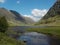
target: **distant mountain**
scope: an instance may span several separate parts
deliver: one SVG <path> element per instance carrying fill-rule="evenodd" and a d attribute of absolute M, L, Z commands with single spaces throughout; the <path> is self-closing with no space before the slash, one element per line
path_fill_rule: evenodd
<path fill-rule="evenodd" d="M 25 21 L 29 24 L 34 24 L 35 22 L 35 21 L 28 17 L 24 17 Z"/>
<path fill-rule="evenodd" d="M 12 10 L 9 11 L 15 15 L 15 19 L 22 22 L 26 23 L 25 19 L 21 16 L 22 15 L 17 12 Z"/>
<path fill-rule="evenodd" d="M 34 22 L 31 18 L 27 17 L 23 17 L 22 15 L 15 11 L 11 10 L 10 11 L 16 16 L 16 20 L 19 20 L 27 24 L 33 24 Z"/>
<path fill-rule="evenodd" d="M 13 25 L 17 26 L 21 25 L 25 25 L 29 23 L 26 19 L 25 21 L 26 18 L 22 17 L 21 14 L 20 14 L 17 12 L 12 10 L 8 10 L 4 8 L 0 8 L 0 17 L 3 16 L 5 16 L 10 26 L 11 24 L 13 27 Z"/>
<path fill-rule="evenodd" d="M 17 12 L 12 10 L 9 11 L 14 14 L 16 17 L 15 16 L 16 20 L 17 20 L 21 21 L 25 23 L 26 23 L 25 19 L 21 16 L 22 15 Z"/>
<path fill-rule="evenodd" d="M 42 24 L 46 25 L 44 24 L 50 25 L 48 24 L 53 25 L 54 24 L 55 25 L 59 25 L 60 27 L 60 0 L 57 0 L 54 4 L 49 10 L 45 16 L 37 23 L 35 24 L 37 25 Z"/>

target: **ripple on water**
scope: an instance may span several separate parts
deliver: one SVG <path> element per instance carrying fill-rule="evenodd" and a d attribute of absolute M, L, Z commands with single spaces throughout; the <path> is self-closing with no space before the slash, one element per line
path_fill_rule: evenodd
<path fill-rule="evenodd" d="M 47 35 L 42 34 L 35 32 L 28 32 L 24 33 L 21 37 L 20 35 L 20 40 L 25 41 L 26 41 L 26 45 L 49 45 L 49 40 Z"/>

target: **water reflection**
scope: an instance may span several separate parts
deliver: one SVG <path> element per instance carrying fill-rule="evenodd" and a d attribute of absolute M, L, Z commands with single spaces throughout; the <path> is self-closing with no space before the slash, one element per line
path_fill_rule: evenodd
<path fill-rule="evenodd" d="M 27 45 L 49 45 L 49 39 L 47 35 L 42 34 L 35 32 L 27 32 L 23 34 L 20 38 L 20 40 L 21 40 L 27 43 L 25 44 Z"/>

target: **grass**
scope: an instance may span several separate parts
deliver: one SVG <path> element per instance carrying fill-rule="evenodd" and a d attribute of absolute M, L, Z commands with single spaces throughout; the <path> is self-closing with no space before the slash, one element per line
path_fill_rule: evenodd
<path fill-rule="evenodd" d="M 20 26 L 27 25 L 21 22 L 16 22 L 8 21 L 9 26 Z"/>
<path fill-rule="evenodd" d="M 47 27 L 43 28 L 35 28 L 27 29 L 27 31 L 32 32 L 37 32 L 47 34 L 49 34 L 47 35 L 51 34 L 56 37 L 59 37 L 60 39 L 60 27 Z"/>
<path fill-rule="evenodd" d="M 12 21 L 8 22 L 9 26 L 30 26 L 35 24 L 27 24 L 19 22 L 20 23 L 10 22 Z"/>
<path fill-rule="evenodd" d="M 4 33 L 1 33 L 0 31 L 0 45 L 24 45 L 24 43 L 13 38 L 9 37 Z"/>
<path fill-rule="evenodd" d="M 48 26 L 60 26 L 60 15 L 56 15 L 58 16 L 51 17 L 47 19 L 42 19 L 34 25 L 40 25 L 43 26 L 41 25 L 45 26 L 43 25 Z"/>
<path fill-rule="evenodd" d="M 29 32 L 36 32 L 40 33 L 45 34 L 51 38 L 50 43 L 50 45 L 60 45 L 60 27 L 47 27 L 43 28 L 31 28 L 26 30 Z"/>

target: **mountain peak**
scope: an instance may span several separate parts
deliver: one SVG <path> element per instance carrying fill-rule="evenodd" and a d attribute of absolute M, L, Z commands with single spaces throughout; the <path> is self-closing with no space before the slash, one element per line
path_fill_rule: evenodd
<path fill-rule="evenodd" d="M 24 25 L 25 24 L 29 24 L 28 20 L 25 19 L 27 18 L 25 18 L 20 14 L 16 11 L 12 10 L 8 10 L 4 8 L 0 8 L 0 16 L 5 16 L 9 24 L 13 25 L 17 25 L 18 23 L 18 25 L 23 24 Z M 31 21 L 31 20 L 30 19 L 30 21 Z"/>
<path fill-rule="evenodd" d="M 51 26 L 60 26 L 60 0 L 57 0 L 54 4 L 49 10 L 45 16 L 37 23 L 35 24 L 37 25 L 41 24 L 44 25 L 48 26 L 46 25 Z"/>
<path fill-rule="evenodd" d="M 57 15 L 60 15 L 60 1 L 58 0 L 58 3 L 56 0 L 56 3 L 51 7 L 47 13 L 43 18 L 44 19 L 48 19 L 49 17 L 53 17 Z"/>

